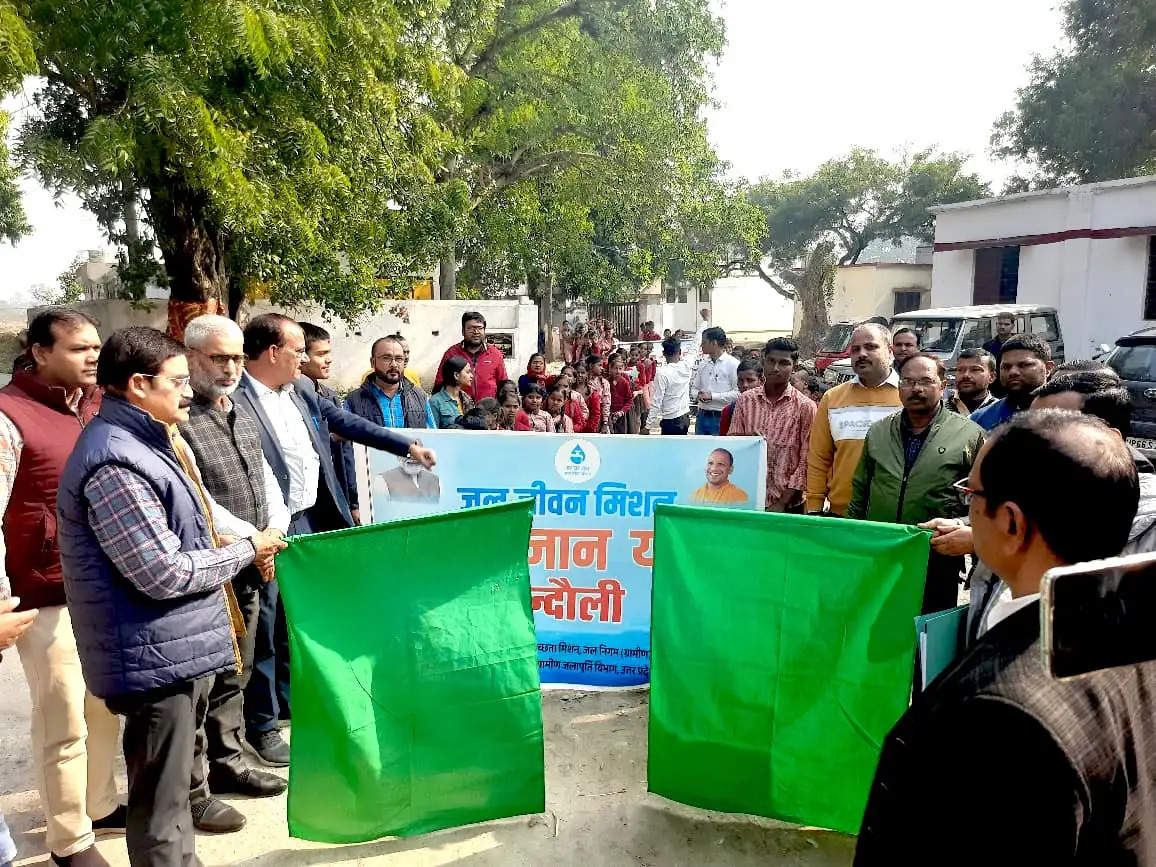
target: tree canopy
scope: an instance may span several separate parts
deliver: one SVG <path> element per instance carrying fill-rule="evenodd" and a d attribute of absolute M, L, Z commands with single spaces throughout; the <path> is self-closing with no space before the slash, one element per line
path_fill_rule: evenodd
<path fill-rule="evenodd" d="M 1018 91 L 1015 108 L 999 118 L 992 139 L 994 155 L 1024 162 L 1025 172 L 1011 180 L 1009 190 L 1097 181 L 1156 172 L 1156 6 L 1149 0 L 1068 0 L 1062 6 L 1068 44 L 1049 56 L 1035 58 L 1030 67 L 1030 82 Z"/>
<path fill-rule="evenodd" d="M 0 0 L 0 96 L 14 89 L 24 75 L 33 73 L 36 69 L 35 53 L 30 33 L 14 5 L 6 0 Z M 9 119 L 5 112 L 0 111 L 0 237 L 14 243 L 31 229 L 21 206 L 16 171 L 10 162 L 7 147 L 8 123 Z"/>
<path fill-rule="evenodd" d="M 749 199 L 763 211 L 764 229 L 758 244 L 733 264 L 753 268 L 776 291 L 802 305 L 801 340 L 809 352 L 828 326 L 827 309 L 836 265 L 855 264 L 869 244 L 880 239 L 898 242 L 907 237 L 931 240 L 935 221 L 928 209 L 934 205 L 979 198 L 989 194 L 988 186 L 963 168 L 967 157 L 954 153 L 940 154 L 927 149 L 892 162 L 870 149 L 856 149 L 844 157 L 827 161 L 806 177 L 788 175 L 779 179 L 764 179 L 750 189 Z"/>

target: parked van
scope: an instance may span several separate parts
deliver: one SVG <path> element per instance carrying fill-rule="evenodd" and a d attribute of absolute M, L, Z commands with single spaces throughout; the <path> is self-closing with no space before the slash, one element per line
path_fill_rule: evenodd
<path fill-rule="evenodd" d="M 949 382 L 953 381 L 959 353 L 966 349 L 978 348 L 995 337 L 997 316 L 1010 314 L 1015 320 L 1014 334 L 1035 334 L 1050 344 L 1053 362 L 1059 363 L 1064 360 L 1064 345 L 1057 311 L 1051 306 L 1017 305 L 983 305 L 919 310 L 897 315 L 889 321 L 892 333 L 901 328 L 910 328 L 920 336 L 922 351 L 940 358 L 947 369 Z M 824 375 L 828 382 L 841 383 L 855 378 L 849 358 L 831 364 Z"/>

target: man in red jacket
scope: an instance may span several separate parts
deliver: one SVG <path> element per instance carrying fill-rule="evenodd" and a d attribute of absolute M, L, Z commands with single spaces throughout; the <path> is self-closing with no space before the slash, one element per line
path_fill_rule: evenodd
<path fill-rule="evenodd" d="M 446 360 L 453 356 L 463 357 L 470 363 L 473 373 L 473 384 L 462 389 L 476 402 L 484 398 L 496 397 L 498 383 L 508 378 L 501 350 L 486 342 L 486 321 L 481 312 L 471 312 L 463 313 L 462 324 L 463 341 L 447 349 L 438 368 L 435 385 L 440 385 L 442 380 L 442 369 Z"/>
<path fill-rule="evenodd" d="M 31 732 L 33 765 L 46 820 L 46 842 L 56 865 L 107 865 L 94 846 L 94 829 L 125 828 L 125 810 L 118 803 L 113 771 L 120 726 L 115 716 L 86 689 L 66 601 L 57 538 L 56 499 L 62 470 L 82 430 L 98 409 L 101 397 L 95 385 L 100 339 L 93 320 L 78 312 L 54 307 L 36 316 L 28 328 L 28 349 L 9 385 L 0 390 L 0 508 L 3 512 L 4 572 L 0 576 L 0 597 L 10 581 L 12 596 L 20 598 L 20 610 L 39 609 L 39 614 L 16 644 L 32 698 Z"/>

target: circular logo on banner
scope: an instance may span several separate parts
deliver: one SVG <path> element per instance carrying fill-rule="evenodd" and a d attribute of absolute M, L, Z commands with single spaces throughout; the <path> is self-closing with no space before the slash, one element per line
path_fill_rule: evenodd
<path fill-rule="evenodd" d="M 600 467 L 600 457 L 596 446 L 591 441 L 574 439 L 564 442 L 558 449 L 555 459 L 556 470 L 563 479 L 572 483 L 581 483 L 589 480 L 597 474 Z"/>

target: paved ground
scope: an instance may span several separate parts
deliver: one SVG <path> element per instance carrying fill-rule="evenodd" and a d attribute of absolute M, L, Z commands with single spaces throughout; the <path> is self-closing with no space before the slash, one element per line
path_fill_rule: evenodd
<path fill-rule="evenodd" d="M 832 832 L 797 827 L 759 818 L 714 814 L 669 802 L 645 792 L 646 692 L 546 692 L 543 705 L 547 749 L 547 813 L 403 839 L 389 839 L 359 845 L 323 846 L 288 838 L 284 797 L 260 800 L 230 799 L 249 819 L 249 826 L 240 833 L 222 836 L 198 835 L 198 853 L 207 865 L 243 865 L 247 867 L 291 867 L 295 865 L 437 865 L 453 863 L 507 867 L 523 865 L 737 865 L 799 865 L 825 867 L 850 864 L 854 839 Z M 46 864 L 42 815 L 28 760 L 28 700 L 18 660 L 12 652 L 0 664 L 0 805 L 12 826 L 19 852 L 17 865 Z M 98 847 L 115 867 L 128 864 L 122 836 L 103 838 Z"/>

